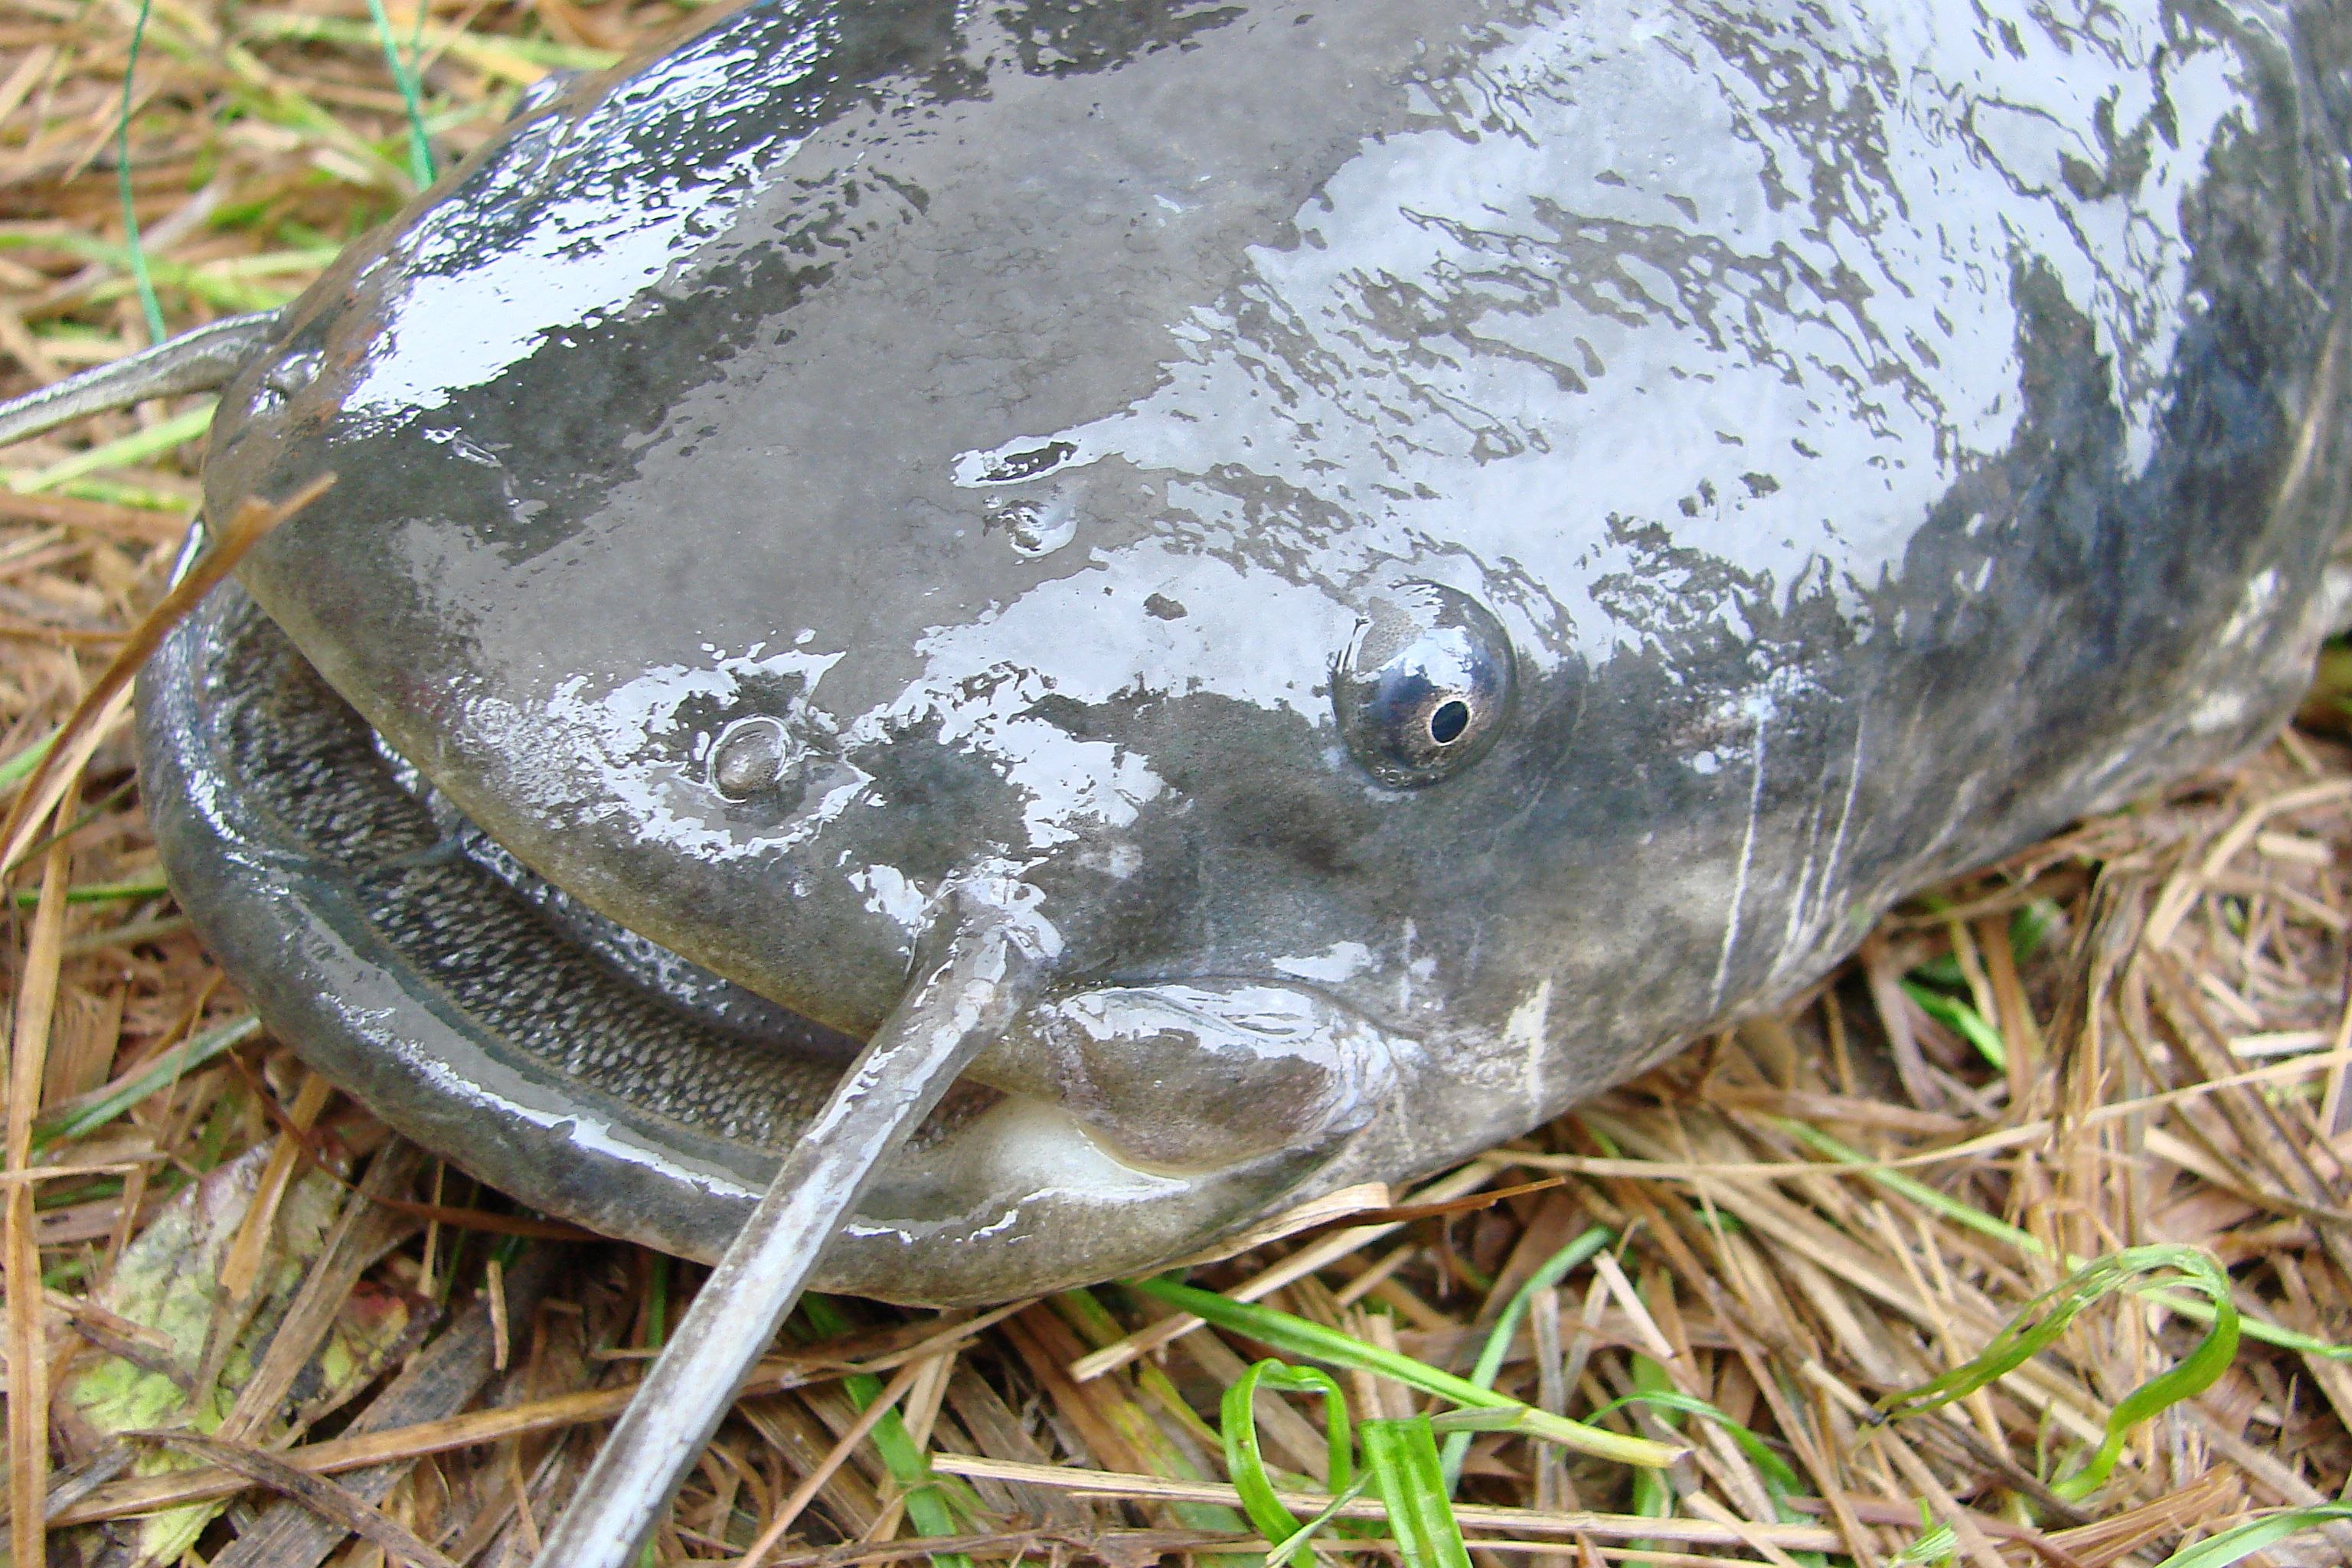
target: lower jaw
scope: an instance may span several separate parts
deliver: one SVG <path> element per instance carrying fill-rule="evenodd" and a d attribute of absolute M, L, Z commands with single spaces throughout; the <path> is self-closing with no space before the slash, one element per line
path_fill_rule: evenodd
<path fill-rule="evenodd" d="M 142 676 L 140 709 L 142 789 L 168 877 L 185 910 L 270 1030 L 400 1131 L 531 1205 L 612 1235 L 694 1258 L 715 1258 L 758 1197 L 784 1147 L 822 1102 L 856 1043 L 807 1024 L 586 911 L 534 879 L 399 773 L 365 725 L 301 659 L 289 642 L 232 583 L 173 633 Z M 1031 1294 L 1164 1265 L 1339 1178 L 1323 1152 L 1283 1152 L 1206 1175 L 1156 1174 L 1113 1159 L 1056 1107 L 961 1084 L 870 1190 L 818 1270 L 818 1287 L 911 1303 L 961 1305 Z"/>

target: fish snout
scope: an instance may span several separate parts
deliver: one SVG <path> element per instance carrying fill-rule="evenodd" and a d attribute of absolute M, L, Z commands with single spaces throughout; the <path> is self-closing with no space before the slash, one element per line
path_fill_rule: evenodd
<path fill-rule="evenodd" d="M 1265 980 L 1213 977 L 1168 983 L 1101 986 L 1046 1000 L 1028 1009 L 970 1070 L 970 1077 L 1006 1092 L 1056 1103 L 1108 1153 L 1129 1166 L 1167 1173 L 1194 1174 L 1232 1169 L 1275 1154 L 1303 1155 L 1331 1149 L 1371 1121 L 1395 1084 L 1398 1045 L 1379 1025 L 1316 991 Z"/>

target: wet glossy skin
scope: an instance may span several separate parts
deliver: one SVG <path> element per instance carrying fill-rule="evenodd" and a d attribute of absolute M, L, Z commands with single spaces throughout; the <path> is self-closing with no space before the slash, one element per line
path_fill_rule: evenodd
<path fill-rule="evenodd" d="M 335 688 L 498 844 L 577 900 L 757 993 L 854 1036 L 892 1006 L 945 887 L 978 873 L 1013 879 L 1061 938 L 1053 986 L 971 1076 L 1058 1113 L 967 1135 L 1010 1153 L 950 1170 L 974 1255 L 1035 1237 L 1055 1140 L 1137 1174 L 1135 1205 L 1184 1187 L 1181 1221 L 1077 1220 L 1050 1265 L 947 1261 L 909 1287 L 884 1241 L 845 1282 L 887 1295 L 1024 1289 L 1173 1255 L 1267 1208 L 1350 1180 L 1401 1177 L 1503 1138 L 1822 973 L 1894 897 L 2263 735 L 2344 610 L 2347 68 L 2352 24 L 2314 6 L 2272 30 L 2140 6 L 2076 29 L 2024 7 L 1884 5 L 1845 31 L 1801 8 L 1356 4 L 751 6 L 634 75 L 589 85 L 525 123 L 317 287 L 225 403 L 206 484 L 214 510 L 333 469 L 335 490 L 253 557 L 246 584 Z"/>

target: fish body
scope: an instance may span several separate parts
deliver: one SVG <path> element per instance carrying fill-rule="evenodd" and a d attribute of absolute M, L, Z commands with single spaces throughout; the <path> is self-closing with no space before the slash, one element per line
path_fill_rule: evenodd
<path fill-rule="evenodd" d="M 715 1254 L 854 1048 L 896 1005 L 944 906 L 982 886 L 1029 923 L 1048 977 L 826 1255 L 827 1283 L 902 1300 L 976 1301 L 1157 1266 L 1321 1191 L 1427 1171 L 1505 1138 L 1823 974 L 1901 895 L 2260 741 L 2288 709 L 2349 600 L 2352 19 L 2322 7 L 1619 4 L 797 4 L 760 0 L 663 53 L 537 107 L 310 289 L 224 398 L 205 481 L 212 516 L 333 473 L 328 497 L 270 536 L 150 671 L 142 711 L 152 805 L 174 888 L 268 1020 L 394 1121 L 532 1202 L 677 1251 Z"/>

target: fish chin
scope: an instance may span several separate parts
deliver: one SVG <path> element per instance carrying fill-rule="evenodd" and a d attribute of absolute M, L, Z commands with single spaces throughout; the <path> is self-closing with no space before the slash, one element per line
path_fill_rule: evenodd
<path fill-rule="evenodd" d="M 1055 1104 L 1076 1118 L 1086 1135 L 1114 1159 L 1139 1171 L 1201 1175 L 1239 1167 L 1278 1153 L 1305 1157 L 1329 1151 L 1373 1120 L 1395 1084 L 1401 1044 L 1375 1023 L 1320 993 L 1289 982 L 1205 976 L 1176 982 L 1099 986 L 1049 1000 L 1027 1011 L 971 1069 L 971 1077 L 1000 1089 Z"/>

